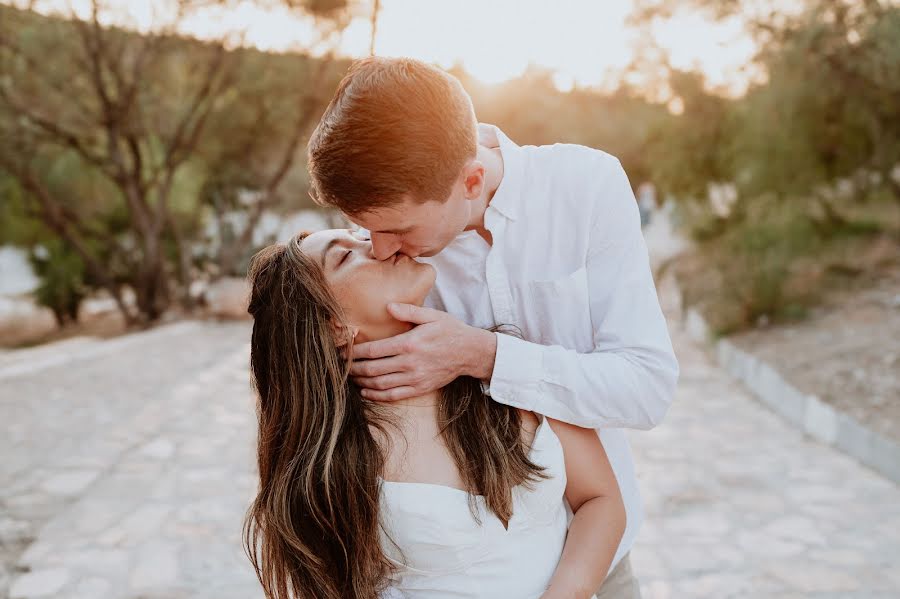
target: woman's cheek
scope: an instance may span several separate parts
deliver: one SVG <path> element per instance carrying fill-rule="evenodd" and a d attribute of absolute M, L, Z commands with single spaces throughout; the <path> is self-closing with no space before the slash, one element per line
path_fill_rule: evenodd
<path fill-rule="evenodd" d="M 347 285 L 345 280 L 338 285 L 332 285 L 332 290 L 336 299 L 345 313 L 350 314 L 359 313 L 358 309 L 361 298 L 359 291 L 352 285 Z"/>

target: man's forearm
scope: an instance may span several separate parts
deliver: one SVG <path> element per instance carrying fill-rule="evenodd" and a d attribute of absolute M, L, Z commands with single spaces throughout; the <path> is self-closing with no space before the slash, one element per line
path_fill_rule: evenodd
<path fill-rule="evenodd" d="M 544 346 L 499 333 L 490 382 L 490 394 L 496 401 L 537 412 L 584 428 L 614 427 L 619 428 L 650 429 L 661 420 L 670 405 L 678 373 L 677 361 L 671 353 L 661 348 L 630 348 L 620 351 L 607 351 L 582 354 L 559 346 Z"/>

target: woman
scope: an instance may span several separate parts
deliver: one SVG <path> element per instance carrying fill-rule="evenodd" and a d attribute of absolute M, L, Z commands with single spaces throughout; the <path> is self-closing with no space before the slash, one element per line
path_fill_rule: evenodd
<path fill-rule="evenodd" d="M 245 522 L 245 545 L 268 598 L 374 599 L 388 590 L 414 599 L 438 597 L 589 598 L 604 580 L 625 527 L 625 512 L 616 482 L 597 433 L 489 400 L 476 379 L 460 378 L 441 391 L 413 399 L 384 404 L 364 401 L 349 377 L 349 363 L 342 357 L 349 344 L 390 337 L 412 326 L 392 319 L 385 306 L 394 301 L 421 305 L 436 279 L 433 268 L 402 255 L 380 262 L 371 255 L 371 243 L 340 229 L 296 237 L 285 245 L 269 246 L 254 257 L 250 269 L 252 317 L 251 372 L 258 395 L 260 489 Z M 567 532 L 567 506 L 574 514 Z"/>

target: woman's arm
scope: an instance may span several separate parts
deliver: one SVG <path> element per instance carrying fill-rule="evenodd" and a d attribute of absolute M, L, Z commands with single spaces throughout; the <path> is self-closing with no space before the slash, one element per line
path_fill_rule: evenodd
<path fill-rule="evenodd" d="M 609 570 L 625 529 L 626 514 L 619 487 L 603 446 L 595 430 L 581 428 L 564 422 L 548 419 L 549 424 L 561 442 L 565 458 L 567 481 L 565 495 L 575 515 L 570 524 L 563 552 L 549 586 L 541 599 L 589 599 L 601 585 Z"/>

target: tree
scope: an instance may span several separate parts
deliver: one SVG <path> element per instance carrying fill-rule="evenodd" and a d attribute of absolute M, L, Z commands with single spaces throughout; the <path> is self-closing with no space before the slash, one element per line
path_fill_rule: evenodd
<path fill-rule="evenodd" d="M 757 40 L 760 49 L 754 61 L 764 75 L 741 97 L 723 97 L 708 89 L 700 74 L 668 70 L 668 85 L 684 109 L 661 124 L 648 147 L 655 180 L 679 201 L 680 215 L 697 242 L 697 269 L 682 280 L 689 302 L 705 304 L 720 333 L 753 325 L 760 318 L 791 318 L 802 313 L 827 284 L 831 265 L 847 271 L 848 247 L 861 248 L 871 241 L 868 234 L 886 231 L 896 234 L 896 216 L 900 201 L 900 45 L 900 5 L 876 0 L 807 0 L 790 13 L 780 9 L 777 3 L 765 0 L 644 0 L 636 18 L 645 24 L 682 10 L 701 10 L 715 18 L 742 17 Z M 726 183 L 731 211 L 723 215 L 714 208 L 709 190 L 717 183 Z"/>
<path fill-rule="evenodd" d="M 652 179 L 663 193 L 687 200 L 705 200 L 709 184 L 731 180 L 729 153 L 730 118 L 734 102 L 707 91 L 704 78 L 701 74 L 671 69 L 669 76 L 669 82 L 673 95 L 679 102 L 682 111 L 658 120 L 649 140 L 647 151 Z"/>
<path fill-rule="evenodd" d="M 756 61 L 765 74 L 765 80 L 751 87 L 744 98 L 726 98 L 707 90 L 701 75 L 667 68 L 669 86 L 684 108 L 681 114 L 662 124 L 650 145 L 655 180 L 681 198 L 703 198 L 710 183 L 733 182 L 743 203 L 772 193 L 784 200 L 810 201 L 824 231 L 846 224 L 835 202 L 841 194 L 835 191 L 851 182 L 850 198 L 859 201 L 884 192 L 900 202 L 900 183 L 894 173 L 900 159 L 900 23 L 900 6 L 881 1 L 811 0 L 798 12 L 775 12 L 771 2 L 744 0 L 713 2 L 706 0 L 647 0 L 641 3 L 635 19 L 644 23 L 687 9 L 702 10 L 718 18 L 741 15 L 755 34 L 760 48 Z"/>
<path fill-rule="evenodd" d="M 189 0 L 178 0 L 175 17 L 164 27 L 143 35 L 101 24 L 106 5 L 94 0 L 89 18 L 44 18 L 33 13 L 0 6 L 0 169 L 16 180 L 28 199 L 29 211 L 66 243 L 83 262 L 90 277 L 111 293 L 129 324 L 154 321 L 173 303 L 173 280 L 179 281 L 181 301 L 188 302 L 192 271 L 189 231 L 202 208 L 197 201 L 206 168 L 226 162 L 225 153 L 209 149 L 229 143 L 210 134 L 210 125 L 222 116 L 224 108 L 254 101 L 239 86 L 246 50 L 227 51 L 223 40 L 202 43 L 176 35 L 179 22 L 193 6 Z M 325 81 L 331 59 L 318 60 L 305 90 L 290 90 L 297 108 L 281 126 L 280 148 L 266 153 L 274 166 L 258 176 L 259 198 L 248 210 L 248 227 L 227 251 L 238 256 L 264 209 L 274 203 L 279 188 L 294 164 L 299 145 L 316 117 L 321 96 L 329 89 Z M 341 16 L 348 3 L 335 0 L 297 2 L 297 9 L 321 19 L 324 38 L 346 24 Z M 126 305 L 121 290 L 124 283 L 135 291 L 136 306 Z M 90 180 L 90 185 L 73 185 L 74 180 Z M 60 182 L 62 170 L 74 176 Z"/>

